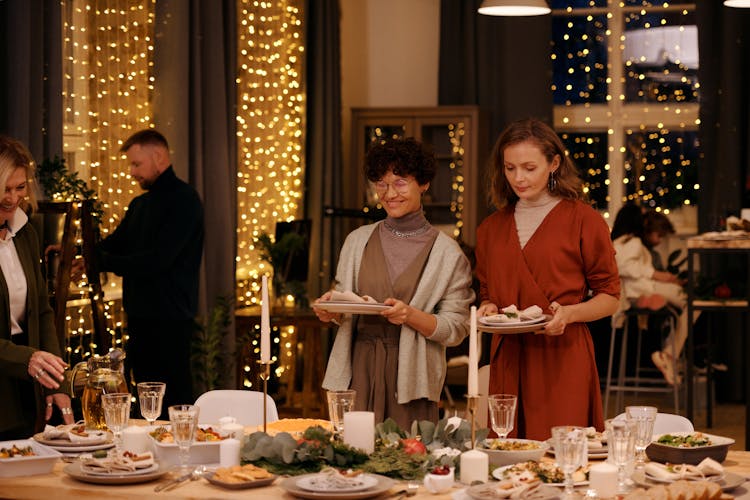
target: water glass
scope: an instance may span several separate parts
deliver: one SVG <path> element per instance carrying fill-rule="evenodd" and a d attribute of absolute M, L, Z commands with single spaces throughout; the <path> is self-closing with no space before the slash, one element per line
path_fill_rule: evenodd
<path fill-rule="evenodd" d="M 494 394 L 488 396 L 488 405 L 491 421 L 492 428 L 496 433 L 500 439 L 505 439 L 509 433 L 513 430 L 517 403 L 517 396 L 509 394 Z"/>
<path fill-rule="evenodd" d="M 199 411 L 199 407 L 194 405 L 175 405 L 168 408 L 171 429 L 175 442 L 179 446 L 180 464 L 180 468 L 183 473 L 187 472 L 190 448 L 195 440 L 195 436 L 198 425 Z"/>
<path fill-rule="evenodd" d="M 344 414 L 354 410 L 356 394 L 356 390 L 340 390 L 336 391 L 327 391 L 327 397 L 329 412 L 329 417 L 333 425 L 334 429 L 337 433 L 343 433 L 344 425 Z"/>
<path fill-rule="evenodd" d="M 633 463 L 635 456 L 635 441 L 637 430 L 636 422 L 631 420 L 607 420 L 605 426 L 607 435 L 608 453 L 608 459 L 618 468 L 618 493 L 627 493 L 629 488 L 626 470 Z"/>
<path fill-rule="evenodd" d="M 574 498 L 574 490 L 573 473 L 580 468 L 586 465 L 588 461 L 587 442 L 586 431 L 583 427 L 569 426 L 559 426 L 551 428 L 556 461 L 558 466 L 565 475 L 565 497 L 570 498 Z"/>
<path fill-rule="evenodd" d="M 118 456 L 122 453 L 122 430 L 127 426 L 129 418 L 131 402 L 131 397 L 130 393 L 110 393 L 101 395 L 102 401 L 102 407 L 106 424 L 108 428 L 114 435 L 115 447 L 115 451 Z"/>
<path fill-rule="evenodd" d="M 162 382 L 142 382 L 137 384 L 141 415 L 152 425 L 157 418 L 161 415 L 163 398 L 165 393 L 166 384 Z"/>
<path fill-rule="evenodd" d="M 657 408 L 652 406 L 626 406 L 626 419 L 635 422 L 636 426 L 635 446 L 636 454 L 636 467 L 640 468 L 644 467 L 646 454 L 645 450 L 651 442 L 653 437 L 653 428 L 657 413 Z"/>

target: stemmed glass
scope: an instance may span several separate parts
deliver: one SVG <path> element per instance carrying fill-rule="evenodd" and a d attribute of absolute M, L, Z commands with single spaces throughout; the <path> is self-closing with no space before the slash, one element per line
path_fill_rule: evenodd
<path fill-rule="evenodd" d="M 102 401 L 102 407 L 106 424 L 109 430 L 114 433 L 115 449 L 116 455 L 119 456 L 122 451 L 122 431 L 128 424 L 131 402 L 131 393 L 110 393 L 101 395 Z"/>
<path fill-rule="evenodd" d="M 652 406 L 626 406 L 626 419 L 635 422 L 636 426 L 635 444 L 636 456 L 636 468 L 641 468 L 645 466 L 645 460 L 646 456 L 645 451 L 648 446 L 651 442 L 653 437 L 653 428 L 657 413 L 657 408 Z"/>
<path fill-rule="evenodd" d="M 162 411 L 162 407 L 163 397 L 165 393 L 166 384 L 162 382 L 142 382 L 137 384 L 141 415 L 148 421 L 149 425 L 153 425 L 155 420 L 159 417 Z"/>
<path fill-rule="evenodd" d="M 488 396 L 488 404 L 492 427 L 500 439 L 505 439 L 509 433 L 513 430 L 517 401 L 517 396 L 509 394 L 494 394 Z"/>
<path fill-rule="evenodd" d="M 180 464 L 180 469 L 184 474 L 188 469 L 187 464 L 188 464 L 190 448 L 194 441 L 198 423 L 199 411 L 199 407 L 194 405 L 177 405 L 168 407 L 171 428 L 175 441 L 179 448 Z"/>
<path fill-rule="evenodd" d="M 337 390 L 327 392 L 327 398 L 329 410 L 329 416 L 336 432 L 343 435 L 344 423 L 344 414 L 354 410 L 356 394 L 356 390 Z"/>
<path fill-rule="evenodd" d="M 551 428 L 556 461 L 565 476 L 565 498 L 574 498 L 574 488 L 573 473 L 581 467 L 585 466 L 588 460 L 586 431 L 583 427 L 567 426 L 559 426 Z"/>
<path fill-rule="evenodd" d="M 628 466 L 634 459 L 635 445 L 635 439 L 637 431 L 637 426 L 635 421 L 629 420 L 607 420 L 605 424 L 607 435 L 608 454 L 610 459 L 618 469 L 618 493 L 627 493 L 628 487 L 626 475 L 626 470 Z"/>

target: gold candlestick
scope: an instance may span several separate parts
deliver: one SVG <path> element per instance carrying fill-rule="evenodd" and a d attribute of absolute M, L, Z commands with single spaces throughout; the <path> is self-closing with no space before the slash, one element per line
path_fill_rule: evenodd
<path fill-rule="evenodd" d="M 268 381 L 270 377 L 270 371 L 271 361 L 265 362 L 259 362 L 263 367 L 261 371 L 260 376 L 263 382 L 263 433 L 267 432 L 267 405 L 268 385 Z"/>
<path fill-rule="evenodd" d="M 479 396 L 475 395 L 466 395 L 467 405 L 467 409 L 469 413 L 469 417 L 471 430 L 471 449 L 475 449 L 476 433 L 476 413 L 478 405 Z"/>

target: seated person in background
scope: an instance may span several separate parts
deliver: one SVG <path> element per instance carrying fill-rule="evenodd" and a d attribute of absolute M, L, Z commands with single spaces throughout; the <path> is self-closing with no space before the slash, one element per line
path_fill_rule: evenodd
<path fill-rule="evenodd" d="M 659 244 L 666 235 L 674 232 L 673 226 L 664 215 L 654 211 L 643 212 L 637 205 L 627 204 L 618 212 L 612 231 L 613 242 L 616 252 L 616 259 L 621 278 L 622 294 L 625 300 L 621 304 L 620 313 L 634 305 L 640 308 L 658 310 L 668 305 L 676 308 L 679 314 L 674 331 L 667 337 L 662 350 L 652 353 L 652 361 L 662 373 L 669 384 L 675 384 L 674 360 L 680 356 L 687 336 L 687 321 L 686 296 L 681 283 L 677 276 L 668 272 L 656 269 L 653 262 L 652 249 Z"/>

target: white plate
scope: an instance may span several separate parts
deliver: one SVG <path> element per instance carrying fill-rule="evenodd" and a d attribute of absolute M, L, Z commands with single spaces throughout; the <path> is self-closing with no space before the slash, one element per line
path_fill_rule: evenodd
<path fill-rule="evenodd" d="M 395 482 L 393 479 L 381 475 L 369 474 L 368 475 L 377 479 L 377 485 L 369 489 L 355 492 L 314 492 L 303 489 L 297 486 L 297 481 L 307 475 L 285 478 L 277 484 L 289 494 L 296 497 L 310 499 L 356 500 L 370 498 L 379 496 L 387 492 L 394 486 Z M 311 476 L 316 474 L 307 474 Z"/>
<path fill-rule="evenodd" d="M 515 464 L 497 468 L 492 471 L 492 476 L 496 479 L 500 480 L 504 480 L 508 479 L 502 474 L 505 470 L 518 464 Z M 584 486 L 588 485 L 590 481 L 586 480 L 587 481 L 582 481 L 574 482 L 574 487 Z M 549 483 L 543 483 L 546 485 L 561 487 L 565 487 L 564 482 L 556 483 L 551 482 Z"/>
<path fill-rule="evenodd" d="M 314 304 L 314 307 L 322 309 L 328 312 L 353 314 L 370 315 L 378 314 L 383 311 L 391 307 L 380 303 L 363 303 L 336 301 L 322 301 Z"/>
<path fill-rule="evenodd" d="M 545 321 L 545 315 L 536 318 L 523 320 L 505 321 L 495 320 L 491 319 L 500 316 L 500 314 L 479 318 L 478 322 L 486 326 L 518 326 L 538 323 Z"/>
<path fill-rule="evenodd" d="M 593 448 L 588 448 L 588 455 L 587 455 L 589 459 L 604 459 L 608 458 L 608 450 L 606 445 L 601 447 Z M 554 456 L 554 443 L 551 437 L 546 441 L 549 445 L 549 449 L 548 447 L 547 453 Z"/>
<path fill-rule="evenodd" d="M 31 447 L 34 455 L 28 456 L 18 456 L 6 458 L 0 458 L 0 478 L 50 473 L 58 459 L 62 456 L 59 452 L 48 447 L 31 439 L 25 439 L 23 440 L 1 441 L 0 448 L 12 448 L 14 445 L 19 448 Z"/>
<path fill-rule="evenodd" d="M 296 483 L 297 487 L 310 491 L 317 492 L 340 493 L 355 492 L 369 489 L 378 484 L 378 479 L 367 474 L 361 474 L 351 479 L 353 484 L 336 486 L 332 482 L 327 474 L 310 474 L 298 479 Z"/>
<path fill-rule="evenodd" d="M 113 437 L 110 432 L 102 431 L 93 431 L 101 434 L 97 438 L 84 440 L 75 442 L 63 439 L 45 439 L 42 432 L 38 433 L 33 436 L 33 439 L 45 445 L 56 449 L 65 448 L 65 449 L 87 447 L 96 446 L 104 444 L 112 444 Z M 89 451 L 87 450 L 78 450 L 81 451 Z"/>
<path fill-rule="evenodd" d="M 59 446 L 47 445 L 51 448 L 61 452 L 64 454 L 69 453 L 75 453 L 95 451 L 99 450 L 108 449 L 113 447 L 116 445 L 112 442 L 100 444 L 96 445 L 64 446 L 57 447 Z"/>
<path fill-rule="evenodd" d="M 510 498 L 499 493 L 497 489 L 498 482 L 490 482 L 488 483 L 475 485 L 470 487 L 465 491 L 469 498 L 476 500 L 490 500 Z M 525 493 L 522 498 L 537 500 L 547 500 L 558 499 L 560 494 L 559 490 L 543 484 L 531 492 Z"/>
<path fill-rule="evenodd" d="M 155 463 L 149 466 L 131 471 L 118 471 L 110 472 L 86 465 L 81 463 L 80 467 L 80 471 L 85 474 L 90 475 L 111 477 L 116 476 L 126 477 L 131 476 L 145 474 L 149 474 L 158 471 L 160 467 L 158 463 Z"/>
<path fill-rule="evenodd" d="M 133 484 L 146 482 L 155 480 L 167 473 L 167 469 L 161 468 L 153 472 L 133 475 L 96 475 L 84 473 L 80 468 L 81 464 L 79 461 L 66 465 L 62 470 L 74 479 L 84 482 L 98 484 Z"/>
<path fill-rule="evenodd" d="M 730 491 L 744 484 L 747 480 L 744 476 L 731 472 L 726 472 L 720 480 L 716 481 L 723 491 Z M 663 484 L 664 480 L 658 480 L 647 475 L 641 470 L 636 470 L 631 477 L 636 484 L 640 486 L 650 487 L 659 484 Z"/>
<path fill-rule="evenodd" d="M 552 319 L 552 315 L 544 315 L 541 321 L 537 321 L 528 324 L 510 323 L 505 323 L 490 325 L 484 324 L 478 321 L 477 327 L 478 331 L 490 333 L 509 334 L 513 334 L 528 333 L 542 330 L 547 323 Z"/>

